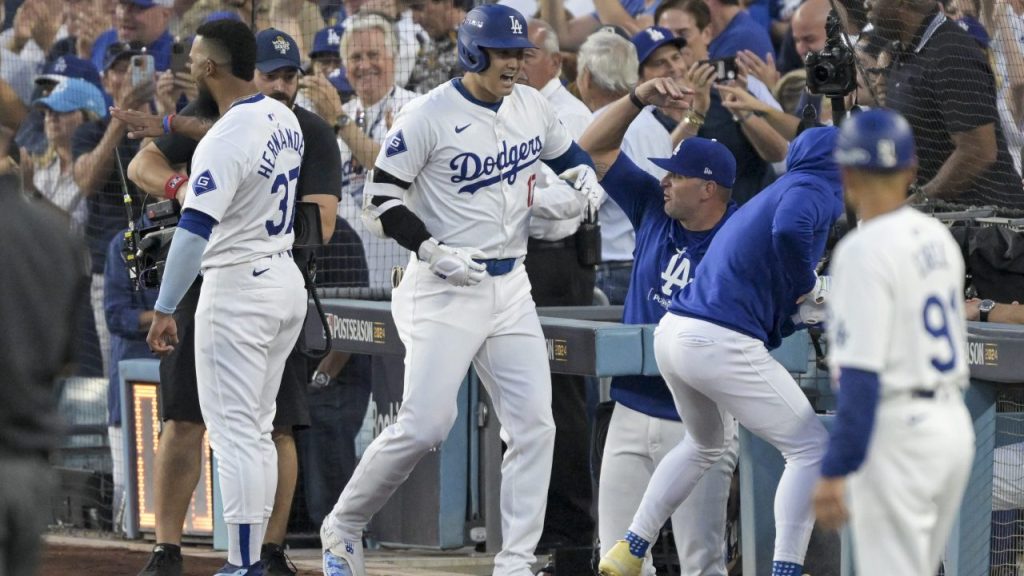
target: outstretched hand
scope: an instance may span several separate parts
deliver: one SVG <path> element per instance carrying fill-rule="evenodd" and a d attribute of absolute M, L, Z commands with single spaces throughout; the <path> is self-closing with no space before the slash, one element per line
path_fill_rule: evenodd
<path fill-rule="evenodd" d="M 125 109 L 114 106 L 109 109 L 112 116 L 125 124 L 128 129 L 127 136 L 132 139 L 137 139 L 157 137 L 164 135 L 163 122 L 163 118 L 160 116 L 140 111 Z"/>
<path fill-rule="evenodd" d="M 692 108 L 694 93 L 692 89 L 681 86 L 671 79 L 662 77 L 649 80 L 638 85 L 635 89 L 636 96 L 646 105 L 652 105 L 662 108 L 672 108 L 684 110 Z"/>

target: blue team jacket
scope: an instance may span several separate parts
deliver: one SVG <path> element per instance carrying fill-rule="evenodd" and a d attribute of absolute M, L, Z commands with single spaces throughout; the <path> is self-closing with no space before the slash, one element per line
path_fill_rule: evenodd
<path fill-rule="evenodd" d="M 787 159 L 788 172 L 741 207 L 722 227 L 713 240 L 700 265 L 700 272 L 694 280 L 674 295 L 668 311 L 678 315 L 702 319 L 760 340 L 770 349 L 776 348 L 794 328 L 789 318 L 796 310 L 796 299 L 813 289 L 815 278 L 814 269 L 822 256 L 830 228 L 843 211 L 842 193 L 837 166 L 832 157 L 837 131 L 830 127 L 807 129 L 791 143 Z"/>

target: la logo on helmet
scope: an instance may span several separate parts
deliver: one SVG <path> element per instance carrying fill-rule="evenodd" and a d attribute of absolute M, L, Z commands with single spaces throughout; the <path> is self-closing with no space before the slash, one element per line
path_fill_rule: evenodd
<path fill-rule="evenodd" d="M 522 34 L 523 28 L 521 24 L 515 16 L 511 15 L 509 17 L 511 21 L 511 31 L 513 34 L 520 35 Z"/>

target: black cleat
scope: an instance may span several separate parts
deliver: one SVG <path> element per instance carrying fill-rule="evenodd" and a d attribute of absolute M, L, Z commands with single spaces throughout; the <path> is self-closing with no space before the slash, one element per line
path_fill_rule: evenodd
<path fill-rule="evenodd" d="M 156 544 L 153 549 L 151 555 L 147 564 L 137 576 L 182 576 L 182 563 L 183 563 L 180 546 L 169 544 Z"/>
<path fill-rule="evenodd" d="M 287 557 L 282 546 L 275 544 L 263 544 L 261 550 L 261 555 L 260 560 L 263 566 L 264 576 L 296 576 L 297 572 L 296 568 Z"/>

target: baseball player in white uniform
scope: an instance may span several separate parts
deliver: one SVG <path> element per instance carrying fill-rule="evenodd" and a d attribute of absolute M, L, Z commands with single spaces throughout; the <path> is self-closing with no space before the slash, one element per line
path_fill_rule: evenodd
<path fill-rule="evenodd" d="M 321 531 L 325 575 L 366 576 L 360 536 L 371 516 L 380 509 L 425 453 L 445 440 L 457 415 L 456 396 L 471 362 L 495 404 L 507 446 L 502 466 L 501 504 L 503 549 L 495 556 L 495 576 L 529 576 L 544 517 L 554 438 L 549 371 L 545 344 L 522 260 L 525 255 L 533 187 L 541 160 L 559 173 L 573 173 L 577 190 L 586 195 L 600 190 L 588 156 L 575 144 L 539 91 L 516 83 L 528 43 L 526 18 L 508 7 L 488 4 L 471 10 L 459 30 L 459 56 L 467 74 L 442 85 L 402 108 L 389 133 L 364 191 L 367 201 L 363 219 L 415 253 L 400 285 L 393 291 L 393 315 L 406 351 L 404 398 L 397 419 L 368 448 Z"/>
<path fill-rule="evenodd" d="M 839 243 L 832 264 L 832 287 L 829 301 L 829 362 L 834 382 L 838 385 L 838 408 L 814 501 L 818 519 L 824 526 L 837 527 L 850 518 L 857 574 L 935 575 L 964 492 L 974 454 L 974 429 L 962 396 L 970 378 L 966 360 L 966 325 L 963 308 L 965 266 L 959 248 L 944 224 L 905 205 L 906 193 L 916 174 L 914 138 L 908 122 L 896 112 L 878 109 L 852 117 L 842 125 L 836 151 L 847 200 L 856 210 L 862 224 Z"/>
<path fill-rule="evenodd" d="M 192 163 L 193 173 L 155 307 L 156 316 L 147 339 L 154 352 L 165 355 L 177 342 L 173 311 L 201 269 L 204 279 L 196 316 L 195 354 L 200 406 L 218 462 L 218 470 L 229 543 L 228 562 L 218 573 L 238 576 L 263 574 L 258 560 L 264 528 L 272 508 L 277 479 L 277 460 L 271 434 L 277 394 L 286 358 L 297 340 L 306 311 L 304 282 L 289 253 L 293 242 L 294 192 L 304 148 L 303 132 L 289 107 L 256 91 L 252 81 L 257 48 L 251 30 L 239 21 L 223 20 L 200 26 L 190 52 L 191 71 L 201 90 L 209 90 L 223 114 L 197 146 Z"/>

